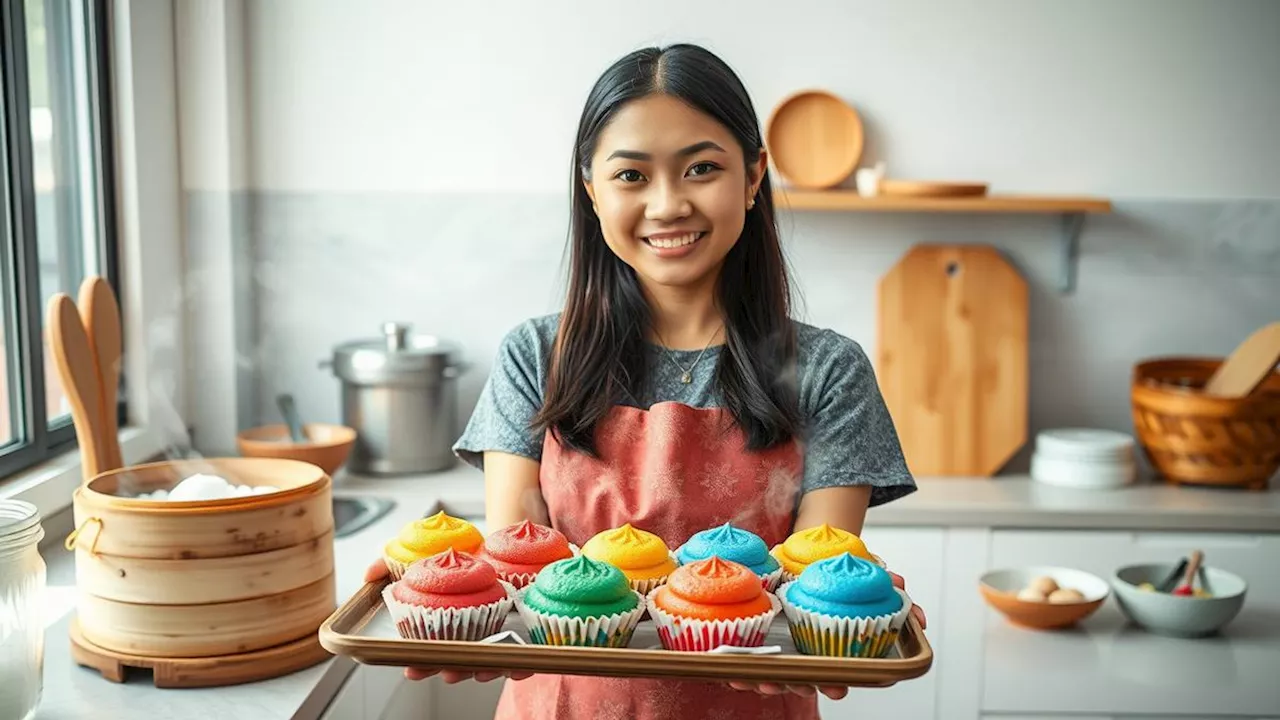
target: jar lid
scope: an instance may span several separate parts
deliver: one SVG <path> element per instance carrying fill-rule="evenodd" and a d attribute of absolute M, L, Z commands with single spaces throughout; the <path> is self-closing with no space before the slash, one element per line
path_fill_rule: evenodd
<path fill-rule="evenodd" d="M 342 344 L 335 348 L 333 367 L 335 374 L 348 381 L 373 383 L 403 380 L 418 380 L 433 381 L 444 375 L 455 365 L 460 349 L 456 344 L 431 335 L 411 334 L 411 324 L 389 322 L 382 325 L 383 337 L 374 339 L 363 339 Z"/>
<path fill-rule="evenodd" d="M 12 541 L 17 541 L 21 538 L 33 534 L 33 529 L 41 532 L 39 511 L 34 504 L 25 501 L 17 500 L 0 500 L 0 544 Z"/>

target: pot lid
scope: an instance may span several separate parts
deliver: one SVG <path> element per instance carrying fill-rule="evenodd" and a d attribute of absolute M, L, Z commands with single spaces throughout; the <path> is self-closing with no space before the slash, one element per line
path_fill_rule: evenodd
<path fill-rule="evenodd" d="M 456 344 L 431 335 L 413 334 L 409 323 L 387 322 L 382 325 L 382 338 L 364 339 L 345 343 L 335 348 L 334 369 L 341 376 L 390 376 L 426 372 L 439 373 L 454 363 L 459 348 Z"/>

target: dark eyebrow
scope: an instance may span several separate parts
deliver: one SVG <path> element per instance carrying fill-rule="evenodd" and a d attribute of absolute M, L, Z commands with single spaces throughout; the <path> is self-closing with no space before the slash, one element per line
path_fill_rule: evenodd
<path fill-rule="evenodd" d="M 707 140 L 683 148 L 675 153 L 680 157 L 687 157 L 708 150 L 712 150 L 724 153 L 724 149 L 714 142 Z M 652 155 L 642 152 L 626 150 L 616 150 L 607 157 L 606 161 L 616 158 L 621 158 L 639 161 L 652 161 Z"/>

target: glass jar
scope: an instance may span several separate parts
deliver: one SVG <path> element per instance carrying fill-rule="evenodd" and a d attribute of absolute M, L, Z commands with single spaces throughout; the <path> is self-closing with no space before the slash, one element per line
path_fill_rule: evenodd
<path fill-rule="evenodd" d="M 38 550 L 39 543 L 44 536 L 37 507 L 28 502 L 13 500 L 0 500 L 0 679 L 0 718 L 26 720 L 33 717 L 41 698 L 43 684 L 44 622 L 42 604 L 46 583 L 46 566 Z"/>

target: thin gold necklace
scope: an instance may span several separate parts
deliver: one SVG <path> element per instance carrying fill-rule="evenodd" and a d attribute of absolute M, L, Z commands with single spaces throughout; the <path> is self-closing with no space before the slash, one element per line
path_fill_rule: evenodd
<path fill-rule="evenodd" d="M 693 377 L 692 373 L 696 366 L 712 343 L 720 332 L 720 328 L 717 328 L 690 367 L 686 369 L 677 361 L 660 333 L 657 333 L 663 349 L 668 357 L 682 372 L 680 379 L 682 384 L 691 384 Z"/>

